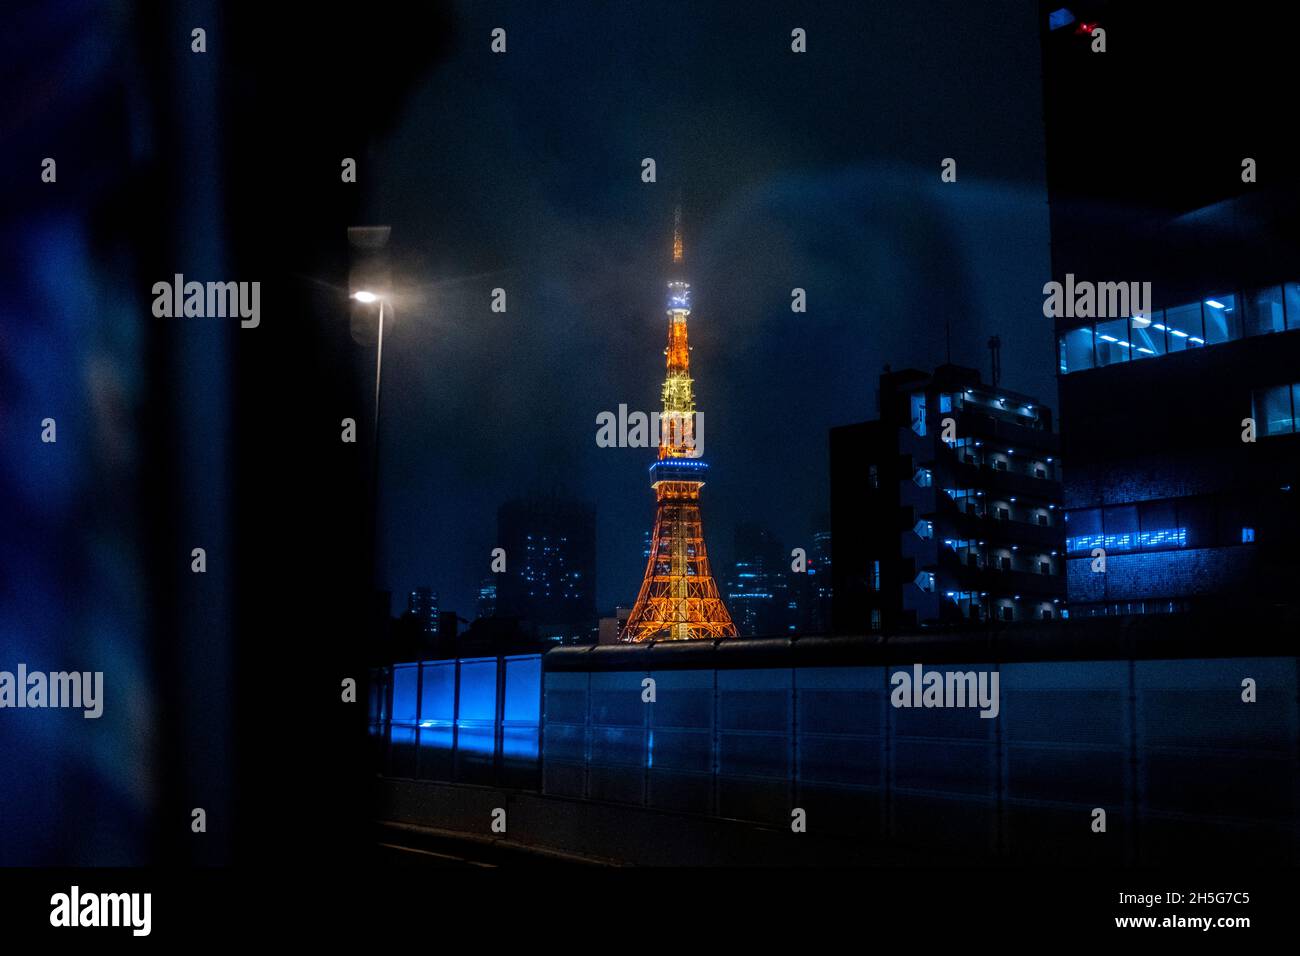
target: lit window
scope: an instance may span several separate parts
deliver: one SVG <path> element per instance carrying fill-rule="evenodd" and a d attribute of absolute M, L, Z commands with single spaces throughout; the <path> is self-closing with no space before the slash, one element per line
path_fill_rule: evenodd
<path fill-rule="evenodd" d="M 1093 331 L 1090 325 L 1068 331 L 1059 339 L 1060 355 L 1060 371 L 1064 374 L 1094 367 L 1093 338 Z"/>
<path fill-rule="evenodd" d="M 1243 527 L 1241 530 L 1241 539 L 1242 543 L 1251 543 L 1255 541 L 1255 529 L 1252 527 Z"/>
<path fill-rule="evenodd" d="M 1261 435 L 1268 436 L 1291 433 L 1295 430 L 1292 403 L 1292 389 L 1289 385 L 1254 390 L 1253 395 L 1253 411 L 1256 427 Z"/>
<path fill-rule="evenodd" d="M 1132 347 L 1128 339 L 1128 319 L 1120 319 L 1106 322 L 1098 323 L 1096 345 L 1097 363 L 1098 367 L 1129 361 Z"/>
<path fill-rule="evenodd" d="M 1215 344 L 1241 338 L 1241 314 L 1236 308 L 1236 297 L 1232 295 L 1222 295 L 1214 298 L 1206 299 L 1203 311 L 1205 332 L 1204 337 L 1205 344 Z"/>
<path fill-rule="evenodd" d="M 1250 336 L 1280 332 L 1285 329 L 1283 298 L 1283 289 L 1278 285 L 1248 293 L 1244 298 L 1244 334 Z"/>
<path fill-rule="evenodd" d="M 911 428 L 919 436 L 927 435 L 926 422 L 926 402 L 924 393 L 916 393 L 911 396 Z"/>
<path fill-rule="evenodd" d="M 1300 328 L 1300 283 L 1290 282 L 1284 285 L 1284 310 L 1288 329 Z"/>
<path fill-rule="evenodd" d="M 1075 17 L 1068 8 L 1063 7 L 1049 13 L 1049 30 L 1054 31 L 1075 22 Z"/>
<path fill-rule="evenodd" d="M 1190 348 L 1198 347 L 1204 344 L 1201 311 L 1201 304 L 1197 302 L 1166 310 L 1166 322 L 1168 337 L 1167 342 L 1168 352 L 1178 352 Z"/>
<path fill-rule="evenodd" d="M 1144 320 L 1135 316 L 1130 319 L 1130 341 L 1132 345 L 1132 359 L 1137 360 L 1159 356 L 1166 354 L 1166 327 L 1163 320 L 1163 311 L 1155 310 Z"/>

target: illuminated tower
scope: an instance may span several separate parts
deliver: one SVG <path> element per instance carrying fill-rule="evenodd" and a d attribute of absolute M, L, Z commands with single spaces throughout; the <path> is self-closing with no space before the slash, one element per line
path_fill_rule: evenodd
<path fill-rule="evenodd" d="M 669 283 L 667 373 L 662 392 L 663 409 L 660 421 L 658 458 L 650 468 L 657 507 L 650 553 L 641 587 L 621 637 L 626 642 L 734 637 L 738 633 L 723 602 L 711 572 L 703 535 L 699 501 L 707 467 L 698 448 L 687 329 L 690 306 L 689 284 L 680 276 L 684 260 L 680 208 L 676 211 L 673 247 L 673 278 Z"/>

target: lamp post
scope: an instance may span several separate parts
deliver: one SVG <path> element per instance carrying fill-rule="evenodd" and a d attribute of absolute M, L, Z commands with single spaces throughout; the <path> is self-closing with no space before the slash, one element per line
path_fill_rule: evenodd
<path fill-rule="evenodd" d="M 375 583 L 379 584 L 379 569 L 381 558 L 379 534 L 381 524 L 378 512 L 379 496 L 379 429 L 381 398 L 382 352 L 386 296 L 369 290 L 359 290 L 350 297 L 363 304 L 378 303 L 378 338 L 372 442 L 373 451 L 372 490 L 372 544 L 375 550 L 374 561 Z"/>
<path fill-rule="evenodd" d="M 384 320 L 385 297 L 369 290 L 362 290 L 353 294 L 352 298 L 364 304 L 379 302 L 378 319 L 378 339 L 374 412 L 374 440 L 376 448 L 376 461 L 377 463 L 378 431 L 380 406 Z"/>

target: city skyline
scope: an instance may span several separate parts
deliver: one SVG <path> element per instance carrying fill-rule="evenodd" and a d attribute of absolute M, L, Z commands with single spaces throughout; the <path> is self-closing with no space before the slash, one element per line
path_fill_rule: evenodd
<path fill-rule="evenodd" d="M 866 898 L 893 924 L 988 935 L 1283 925 L 1300 854 L 1300 600 L 1300 200 L 1286 100 L 1300 7 L 1081 0 L 856 4 L 776 0 L 377 2 L 355 11 L 198 1 L 72 5 L 56 1 L 15 10 L 3 41 L 15 109 L 6 114 L 0 264 L 0 651 L 0 866 L 5 914 L 20 937 L 98 925 L 104 939 L 256 928 L 286 939 L 469 932 L 550 939 L 554 892 L 497 916 L 510 869 L 608 900 L 635 867 L 739 911 L 790 867 L 791 912 L 857 917 Z M 268 733 L 266 715 L 287 697 L 305 725 Z"/>
<path fill-rule="evenodd" d="M 874 417 L 876 379 L 883 366 L 927 368 L 946 360 L 950 323 L 952 361 L 986 370 L 988 336 L 1001 334 L 1007 387 L 1049 397 L 1054 386 L 1052 324 L 1042 318 L 1041 287 L 1050 278 L 1036 17 L 1031 9 L 995 21 L 963 6 L 892 5 L 880 10 L 802 11 L 816 50 L 790 70 L 787 13 L 775 4 L 754 4 L 742 25 L 710 5 L 675 7 L 671 43 L 649 42 L 666 30 L 661 12 L 637 8 L 609 21 L 574 10 L 513 10 L 513 33 L 564 35 L 590 51 L 540 87 L 523 79 L 552 69 L 547 49 L 522 42 L 496 64 L 498 81 L 480 84 L 475 46 L 464 44 L 417 86 L 406 109 L 360 170 L 371 184 L 358 222 L 390 224 L 393 282 L 412 298 L 386 328 L 381 462 L 382 578 L 395 594 L 431 583 L 449 608 L 468 609 L 489 566 L 497 505 L 513 497 L 562 489 L 597 506 L 598 605 L 629 603 L 642 573 L 641 530 L 653 521 L 654 502 L 626 492 L 645 480 L 643 450 L 597 448 L 595 419 L 604 411 L 657 408 L 663 356 L 645 344 L 661 337 L 664 231 L 679 193 L 689 216 L 699 403 L 708 419 L 708 456 L 720 463 L 706 489 L 706 522 L 720 531 L 710 553 L 721 568 L 732 563 L 731 529 L 746 519 L 762 521 L 792 547 L 810 548 L 816 516 L 828 510 L 828 429 Z M 945 48 L 946 68 L 973 78 L 937 99 L 909 45 L 884 40 L 932 33 L 936 16 L 953 32 L 968 31 L 1022 52 L 1015 58 L 992 58 L 967 44 Z M 878 53 L 851 70 L 856 35 L 881 38 Z M 941 160 L 958 157 L 958 182 L 941 182 Z M 495 25 L 472 14 L 462 28 L 469 36 Z M 987 112 L 979 89 L 994 90 L 1005 109 Z M 436 131 L 455 126 L 458 149 L 446 150 Z M 507 292 L 507 312 L 490 312 L 493 288 Z M 791 312 L 793 288 L 806 290 L 807 312 Z M 644 158 L 656 159 L 656 183 L 640 180 Z M 509 175 L 482 176 L 490 163 L 504 163 Z M 800 467 L 772 468 L 773 454 Z"/>

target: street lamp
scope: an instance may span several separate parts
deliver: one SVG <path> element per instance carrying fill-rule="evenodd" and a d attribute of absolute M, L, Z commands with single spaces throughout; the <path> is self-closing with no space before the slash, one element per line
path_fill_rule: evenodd
<path fill-rule="evenodd" d="M 377 350 L 373 430 L 372 436 L 373 454 L 373 466 L 371 488 L 372 543 L 375 549 L 374 572 L 378 583 L 380 552 L 379 485 L 380 458 L 379 453 L 379 430 L 381 395 L 382 353 L 386 295 L 369 290 L 359 290 L 351 294 L 351 298 L 363 304 L 370 304 L 378 302 L 378 346 Z"/>
<path fill-rule="evenodd" d="M 367 318 L 371 308 L 377 304 L 378 325 L 373 426 L 373 460 L 370 481 L 370 545 L 372 549 L 372 584 L 381 591 L 382 522 L 379 517 L 379 499 L 380 435 L 382 349 L 385 320 L 389 317 L 395 302 L 392 295 L 387 247 L 392 229 L 387 226 L 349 226 L 347 230 L 349 257 L 346 286 L 338 291 L 346 291 L 350 303 L 358 303 L 360 308 L 352 309 L 353 334 L 359 344 L 367 344 L 368 336 L 357 334 L 366 323 L 360 313 L 365 312 Z"/>
<path fill-rule="evenodd" d="M 368 290 L 360 290 L 352 294 L 352 298 L 364 304 L 379 303 L 378 318 L 378 339 L 374 412 L 374 441 L 377 449 L 379 429 L 380 393 L 382 367 L 382 353 L 384 322 L 384 308 L 386 299 L 384 295 Z"/>

